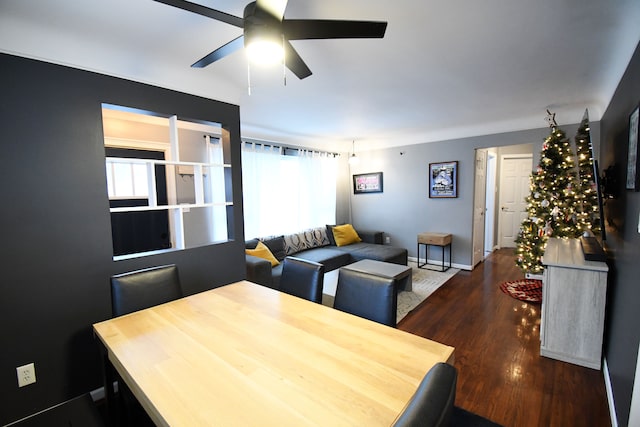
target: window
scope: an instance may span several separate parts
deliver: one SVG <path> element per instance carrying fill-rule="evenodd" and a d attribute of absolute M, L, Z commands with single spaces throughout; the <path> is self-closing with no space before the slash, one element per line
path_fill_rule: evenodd
<path fill-rule="evenodd" d="M 230 165 L 224 163 L 223 132 L 219 125 L 212 123 L 202 124 L 179 119 L 175 116 L 161 117 L 122 107 L 103 105 L 103 123 L 105 139 L 105 168 L 107 180 L 107 191 L 110 203 L 114 258 L 145 255 L 153 251 L 190 248 L 228 240 L 227 210 L 232 206 L 232 196 L 228 190 L 231 178 Z"/>
<path fill-rule="evenodd" d="M 242 168 L 245 236 L 249 238 L 291 233 L 306 229 L 335 223 L 336 213 L 336 188 L 337 160 L 331 153 L 322 153 L 304 150 L 286 150 L 281 147 L 245 142 L 242 148 Z"/>
<path fill-rule="evenodd" d="M 110 200 L 142 198 L 148 198 L 149 191 L 149 182 L 146 165 L 143 163 L 122 163 L 108 158 L 106 162 L 107 170 L 107 176 L 108 194 Z M 111 153 L 106 155 L 112 157 Z"/>

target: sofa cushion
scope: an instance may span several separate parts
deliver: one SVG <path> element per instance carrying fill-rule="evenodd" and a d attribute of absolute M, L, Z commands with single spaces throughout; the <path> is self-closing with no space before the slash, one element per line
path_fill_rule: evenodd
<path fill-rule="evenodd" d="M 326 227 L 326 232 L 330 245 L 336 246 L 335 237 L 334 239 L 333 231 L 333 227 L 337 226 L 335 225 L 336 224 L 332 225 L 327 224 Z"/>
<path fill-rule="evenodd" d="M 357 233 L 351 224 L 346 224 L 342 225 L 333 227 L 333 236 L 337 246 L 343 246 L 348 245 L 354 243 L 361 242 L 362 240 Z"/>
<path fill-rule="evenodd" d="M 270 261 L 250 255 L 245 255 L 246 265 L 246 279 L 255 283 L 270 287 L 272 287 L 272 268 L 278 268 L 276 267 L 272 267 Z"/>
<path fill-rule="evenodd" d="M 271 263 L 272 267 L 276 266 L 280 263 L 274 256 L 269 249 L 263 242 L 259 242 L 255 249 L 246 249 L 245 251 L 247 255 L 250 255 L 267 260 Z"/>
<path fill-rule="evenodd" d="M 253 239 L 252 239 L 245 241 L 245 249 L 255 249 L 260 240 L 256 238 L 255 238 Z"/>
<path fill-rule="evenodd" d="M 323 264 L 325 267 L 325 272 L 334 270 L 352 262 L 351 255 L 347 252 L 338 250 L 336 247 L 326 246 L 328 247 L 315 248 L 303 251 L 296 254 L 296 257 L 311 261 L 317 262 Z"/>
<path fill-rule="evenodd" d="M 408 257 L 407 249 L 386 245 L 369 244 L 369 243 L 360 242 L 345 246 L 337 247 L 335 249 L 349 254 L 353 262 L 359 261 L 363 259 L 369 259 L 398 264 L 403 265 L 407 265 Z"/>
<path fill-rule="evenodd" d="M 292 255 L 304 250 L 313 248 L 326 246 L 330 244 L 325 227 L 320 227 L 302 231 L 302 232 L 292 234 L 284 236 L 286 255 Z"/>
<path fill-rule="evenodd" d="M 326 231 L 326 227 L 318 227 L 310 230 L 305 234 L 312 243 L 312 247 L 321 247 L 326 246 L 330 244 Z"/>
<path fill-rule="evenodd" d="M 379 244 L 383 244 L 383 232 L 379 231 L 355 230 L 363 242 Z M 333 232 L 333 228 L 337 225 L 332 225 L 326 224 L 326 232 L 330 245 L 336 246 L 336 243 Z"/>
<path fill-rule="evenodd" d="M 272 285 L 271 287 L 275 289 L 279 289 L 280 280 L 282 273 L 283 267 L 283 263 L 280 263 L 279 265 L 272 268 L 271 273 L 271 279 Z"/>
<path fill-rule="evenodd" d="M 264 244 L 268 247 L 271 252 L 278 261 L 282 262 L 286 256 L 285 245 L 285 241 L 284 236 L 277 236 L 261 239 Z"/>

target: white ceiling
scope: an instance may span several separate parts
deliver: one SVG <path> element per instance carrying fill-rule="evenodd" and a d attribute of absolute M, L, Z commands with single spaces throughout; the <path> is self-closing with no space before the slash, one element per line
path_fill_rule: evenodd
<path fill-rule="evenodd" d="M 241 29 L 150 0 L 0 0 L 0 51 L 130 79 L 239 105 L 243 137 L 347 152 L 355 139 L 356 151 L 541 127 L 545 126 L 545 108 L 553 109 L 559 124 L 579 122 L 586 107 L 592 120 L 600 120 L 640 38 L 640 0 L 481 0 L 397 0 L 289 0 L 285 18 L 381 20 L 389 23 L 384 39 L 292 41 L 295 47 L 314 74 L 301 81 L 288 71 L 284 87 L 282 67 L 266 69 L 251 68 L 251 96 L 248 92 L 247 61 L 240 51 L 203 69 L 192 69 L 189 65 L 216 48 L 241 34 Z M 203 5 L 242 17 L 245 0 L 198 0 Z"/>

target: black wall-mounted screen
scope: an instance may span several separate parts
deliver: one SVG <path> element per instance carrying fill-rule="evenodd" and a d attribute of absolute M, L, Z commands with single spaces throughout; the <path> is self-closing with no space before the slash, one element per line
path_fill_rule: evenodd
<path fill-rule="evenodd" d="M 594 172 L 594 177 L 597 194 L 599 212 L 600 230 L 600 236 L 602 241 L 606 241 L 605 218 L 604 214 L 603 191 L 600 179 L 598 161 L 594 158 L 593 162 Z M 593 159 L 593 148 L 591 148 L 592 154 Z"/>

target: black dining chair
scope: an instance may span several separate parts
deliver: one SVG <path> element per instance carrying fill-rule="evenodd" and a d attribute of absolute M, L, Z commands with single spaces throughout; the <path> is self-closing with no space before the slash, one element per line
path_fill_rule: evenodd
<path fill-rule="evenodd" d="M 183 294 L 179 279 L 177 265 L 169 264 L 115 275 L 111 277 L 112 312 L 114 317 L 123 315 L 181 298 Z M 119 422 L 126 425 L 147 426 L 153 425 L 150 420 L 125 383 L 119 375 L 111 370 L 105 375 L 114 376 L 118 383 L 120 412 L 122 418 Z"/>
<path fill-rule="evenodd" d="M 325 268 L 323 264 L 294 257 L 286 257 L 283 261 L 282 273 L 280 280 L 280 291 L 318 303 L 322 302 L 323 289 Z"/>
<path fill-rule="evenodd" d="M 111 277 L 111 285 L 112 307 L 113 316 L 119 316 L 181 298 L 183 294 L 180 284 L 177 265 L 171 264 L 115 275 Z"/>
<path fill-rule="evenodd" d="M 397 295 L 393 278 L 387 278 L 363 272 L 341 268 L 339 272 L 334 302 L 334 308 L 383 324 L 396 327 Z"/>
<path fill-rule="evenodd" d="M 393 424 L 394 427 L 439 427 L 450 426 L 454 407 L 457 379 L 457 371 L 454 366 L 444 363 L 438 363 L 429 370 L 419 385 L 417 390 L 404 410 Z"/>

